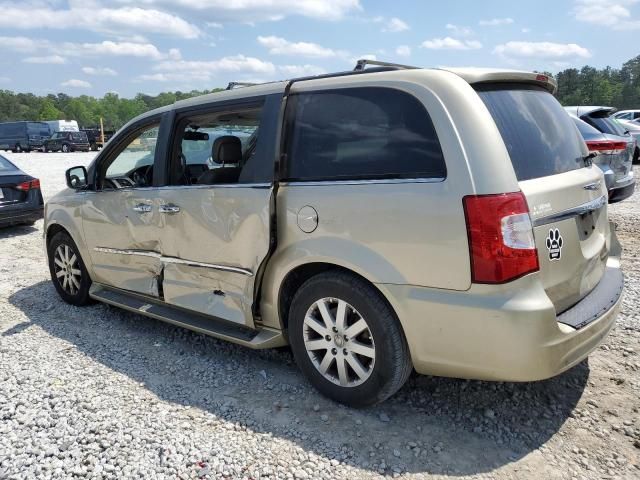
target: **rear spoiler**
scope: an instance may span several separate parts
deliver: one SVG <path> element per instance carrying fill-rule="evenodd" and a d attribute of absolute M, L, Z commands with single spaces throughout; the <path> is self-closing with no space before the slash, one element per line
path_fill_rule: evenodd
<path fill-rule="evenodd" d="M 551 76 L 543 73 L 519 71 L 467 68 L 453 68 L 449 69 L 445 69 L 461 77 L 471 85 L 478 85 L 486 83 L 521 83 L 539 86 L 549 91 L 550 93 L 555 94 L 557 90 L 557 81 Z"/>

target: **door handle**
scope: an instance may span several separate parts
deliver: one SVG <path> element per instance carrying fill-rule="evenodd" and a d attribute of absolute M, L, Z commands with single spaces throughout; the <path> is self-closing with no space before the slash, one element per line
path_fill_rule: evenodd
<path fill-rule="evenodd" d="M 142 203 L 133 207 L 133 210 L 139 213 L 148 213 L 152 211 L 152 206 L 147 204 L 142 204 Z"/>
<path fill-rule="evenodd" d="M 176 205 L 172 204 L 165 204 L 159 206 L 159 211 L 160 213 L 164 213 L 171 214 L 180 212 L 180 207 Z"/>

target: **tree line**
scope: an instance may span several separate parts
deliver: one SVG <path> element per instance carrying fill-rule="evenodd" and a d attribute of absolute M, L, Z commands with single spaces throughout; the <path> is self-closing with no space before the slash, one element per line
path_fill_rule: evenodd
<path fill-rule="evenodd" d="M 84 95 L 77 97 L 72 97 L 63 93 L 38 96 L 28 93 L 17 93 L 7 90 L 0 90 L 0 122 L 20 120 L 43 120 L 74 119 L 83 127 L 97 126 L 101 117 L 107 129 L 117 129 L 134 117 L 149 110 L 171 104 L 176 101 L 221 90 L 221 89 L 184 92 L 166 92 L 153 96 L 140 93 L 133 98 L 123 98 L 115 93 L 108 93 L 101 98 Z M 620 69 L 609 67 L 601 69 L 585 66 L 580 69 L 570 68 L 561 71 L 555 75 L 558 85 L 557 97 L 563 105 L 602 105 L 613 106 L 620 109 L 640 109 L 640 55 L 623 64 Z"/>
<path fill-rule="evenodd" d="M 105 129 L 117 129 L 136 116 L 150 110 L 174 103 L 180 100 L 221 90 L 221 89 L 194 91 L 187 92 L 166 92 L 153 96 L 139 93 L 133 98 L 123 98 L 115 93 L 107 93 L 104 97 L 100 98 L 84 95 L 77 97 L 72 97 L 63 93 L 39 96 L 29 93 L 17 93 L 7 90 L 0 90 L 0 122 L 23 120 L 37 121 L 52 120 L 76 120 L 81 127 L 91 127 L 98 126 L 102 117 Z"/>

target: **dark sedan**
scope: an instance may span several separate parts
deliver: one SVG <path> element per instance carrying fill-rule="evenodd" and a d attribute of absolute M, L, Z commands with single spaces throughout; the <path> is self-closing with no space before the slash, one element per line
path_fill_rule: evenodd
<path fill-rule="evenodd" d="M 22 171 L 4 157 L 0 155 L 0 227 L 19 224 L 32 224 L 39 219 L 43 218 L 44 203 L 42 194 L 40 188 L 40 181 Z"/>

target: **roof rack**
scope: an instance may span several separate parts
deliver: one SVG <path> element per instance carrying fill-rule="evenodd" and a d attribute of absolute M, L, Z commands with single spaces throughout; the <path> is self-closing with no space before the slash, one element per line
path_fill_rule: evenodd
<path fill-rule="evenodd" d="M 367 59 L 358 59 L 355 67 L 351 70 L 308 76 L 293 78 L 288 80 L 289 85 L 295 82 L 320 79 L 355 75 L 363 73 L 369 73 L 408 69 L 418 69 L 422 67 L 399 64 Z M 229 82 L 225 90 L 232 90 L 239 87 L 246 87 L 260 85 L 265 83 L 237 82 Z M 264 82 L 267 83 L 275 83 L 273 82 Z M 373 68 L 366 68 L 370 66 Z"/>
<path fill-rule="evenodd" d="M 352 71 L 364 71 L 367 65 L 371 65 L 379 67 L 386 67 L 396 69 L 417 69 L 421 67 L 419 67 L 400 64 L 380 61 L 369 59 L 358 59 L 356 65 Z"/>
<path fill-rule="evenodd" d="M 227 85 L 226 90 L 232 90 L 236 88 L 237 87 L 246 87 L 258 85 L 258 83 L 244 82 L 229 82 L 228 87 Z"/>

